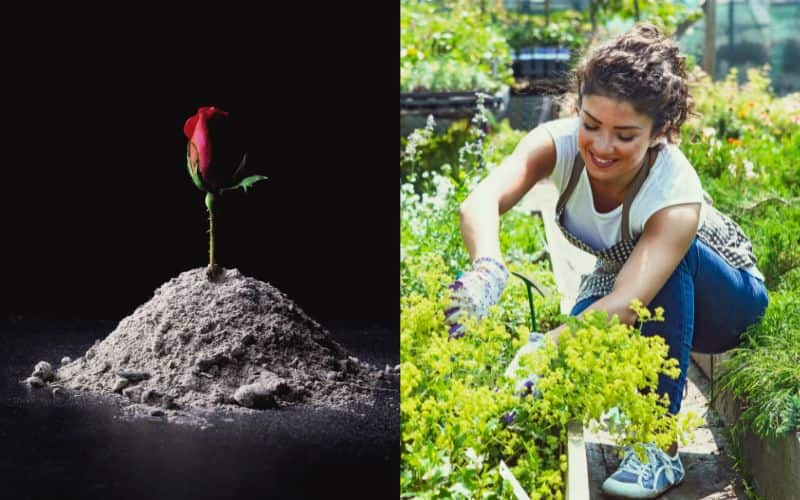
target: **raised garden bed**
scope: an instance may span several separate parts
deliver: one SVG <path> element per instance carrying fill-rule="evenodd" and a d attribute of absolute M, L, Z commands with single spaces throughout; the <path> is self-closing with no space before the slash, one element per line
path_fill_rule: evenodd
<path fill-rule="evenodd" d="M 425 115 L 432 114 L 438 118 L 462 118 L 471 116 L 477 111 L 477 94 L 483 91 L 477 90 L 469 91 L 427 92 L 400 92 L 400 115 Z M 507 86 L 484 99 L 484 106 L 495 114 L 503 113 L 508 105 L 510 90 Z"/>
<path fill-rule="evenodd" d="M 547 46 L 545 47 L 526 47 L 515 50 L 513 57 L 512 67 L 515 78 L 543 78 L 554 77 L 568 73 L 571 54 L 570 49 L 562 47 Z"/>
<path fill-rule="evenodd" d="M 752 485 L 756 493 L 763 498 L 768 499 L 797 498 L 800 488 L 800 432 L 791 433 L 775 439 L 766 439 L 747 429 L 742 435 L 737 436 L 737 447 L 741 452 L 741 458 L 745 469 L 751 476 Z M 726 426 L 731 426 L 739 420 L 745 402 L 737 399 L 727 392 L 719 392 L 719 368 L 728 354 L 710 355 L 693 353 L 692 357 L 712 383 L 712 402 Z"/>
<path fill-rule="evenodd" d="M 453 121 L 466 118 L 471 118 L 477 111 L 477 95 L 480 90 L 473 90 L 469 91 L 435 92 L 400 92 L 400 121 L 401 135 L 406 136 L 416 129 L 425 127 L 427 115 L 433 115 L 436 120 L 436 133 L 444 133 Z M 509 106 L 510 96 L 510 87 L 506 87 L 484 99 L 484 107 L 491 112 L 496 120 L 500 120 L 505 117 Z"/>
<path fill-rule="evenodd" d="M 584 430 L 580 422 L 574 421 L 567 424 L 567 469 L 565 481 L 566 485 L 564 496 L 566 500 L 586 500 L 590 499 L 589 488 L 588 464 L 584 436 Z M 507 481 L 511 482 L 515 496 L 519 500 L 529 500 L 529 497 L 522 486 L 515 479 L 505 464 L 501 464 L 500 473 Z"/>
<path fill-rule="evenodd" d="M 567 429 L 568 438 L 567 449 L 567 460 L 568 466 L 567 473 L 565 498 L 568 500 L 587 500 L 590 498 L 589 493 L 589 481 L 587 456 L 584 437 L 584 430 L 580 422 L 569 422 Z"/>

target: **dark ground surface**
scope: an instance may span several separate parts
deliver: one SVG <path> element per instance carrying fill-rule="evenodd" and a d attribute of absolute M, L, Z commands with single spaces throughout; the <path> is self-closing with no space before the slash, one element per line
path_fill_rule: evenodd
<path fill-rule="evenodd" d="M 220 413 L 210 420 L 213 426 L 203 430 L 191 426 L 166 423 L 160 419 L 131 421 L 122 419 L 119 408 L 114 402 L 81 394 L 56 402 L 45 389 L 34 391 L 17 382 L 29 376 L 35 363 L 43 359 L 56 365 L 63 356 L 79 357 L 98 339 L 104 338 L 116 327 L 116 321 L 84 321 L 4 320 L 0 322 L 0 498 L 134 498 L 138 499 L 273 498 L 398 498 L 400 442 L 399 392 L 386 392 L 374 407 L 365 407 L 352 412 L 298 408 L 260 412 L 248 415 Z M 381 366 L 399 363 L 399 332 L 396 326 L 375 324 L 366 326 L 338 322 L 325 324 L 334 338 L 359 359 Z"/>

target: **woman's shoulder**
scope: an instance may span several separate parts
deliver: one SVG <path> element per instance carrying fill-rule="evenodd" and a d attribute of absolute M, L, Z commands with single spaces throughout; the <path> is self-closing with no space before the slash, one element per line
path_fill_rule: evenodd
<path fill-rule="evenodd" d="M 699 177 L 691 164 L 676 145 L 666 144 L 659 152 L 650 172 L 644 182 L 632 205 L 632 210 L 636 211 L 652 204 L 668 204 L 680 201 L 702 199 L 702 187 Z"/>
<path fill-rule="evenodd" d="M 651 173 L 645 182 L 646 185 L 656 184 L 664 187 L 668 187 L 675 184 L 678 180 L 691 180 L 692 183 L 700 182 L 696 172 L 693 166 L 677 145 L 673 144 L 664 144 L 657 156 L 652 168 Z"/>
<path fill-rule="evenodd" d="M 566 136 L 573 136 L 577 134 L 577 130 L 579 118 L 576 116 L 574 117 L 568 117 L 555 119 L 541 123 L 540 126 L 549 132 L 553 137 L 555 139 Z"/>
<path fill-rule="evenodd" d="M 661 148 L 654 164 L 639 193 L 634 199 L 631 209 L 633 217 L 641 229 L 651 214 L 663 207 L 685 203 L 703 202 L 703 192 L 701 182 L 695 170 L 676 144 L 667 144 Z"/>

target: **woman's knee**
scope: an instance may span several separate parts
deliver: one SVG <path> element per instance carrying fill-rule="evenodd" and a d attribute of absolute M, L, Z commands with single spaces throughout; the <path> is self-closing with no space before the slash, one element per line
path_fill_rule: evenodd
<path fill-rule="evenodd" d="M 577 316 L 594 303 L 602 297 L 596 296 L 591 296 L 593 297 L 588 297 L 580 301 L 575 304 L 570 312 L 570 316 Z"/>
<path fill-rule="evenodd" d="M 755 280 L 757 283 L 756 291 L 754 295 L 755 305 L 756 303 L 755 312 L 755 318 L 752 322 L 754 323 L 759 321 L 764 315 L 769 304 L 769 297 L 767 289 L 763 282 L 759 280 Z"/>
<path fill-rule="evenodd" d="M 684 271 L 689 273 L 694 278 L 697 274 L 701 241 L 697 236 L 695 236 L 689 248 L 679 263 L 676 271 Z"/>

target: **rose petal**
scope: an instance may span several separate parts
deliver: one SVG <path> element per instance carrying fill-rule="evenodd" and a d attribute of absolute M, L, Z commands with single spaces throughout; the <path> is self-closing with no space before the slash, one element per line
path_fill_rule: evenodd
<path fill-rule="evenodd" d="M 199 119 L 199 115 L 193 115 L 185 122 L 184 129 L 184 133 L 187 139 L 191 139 L 193 135 L 197 122 Z"/>

